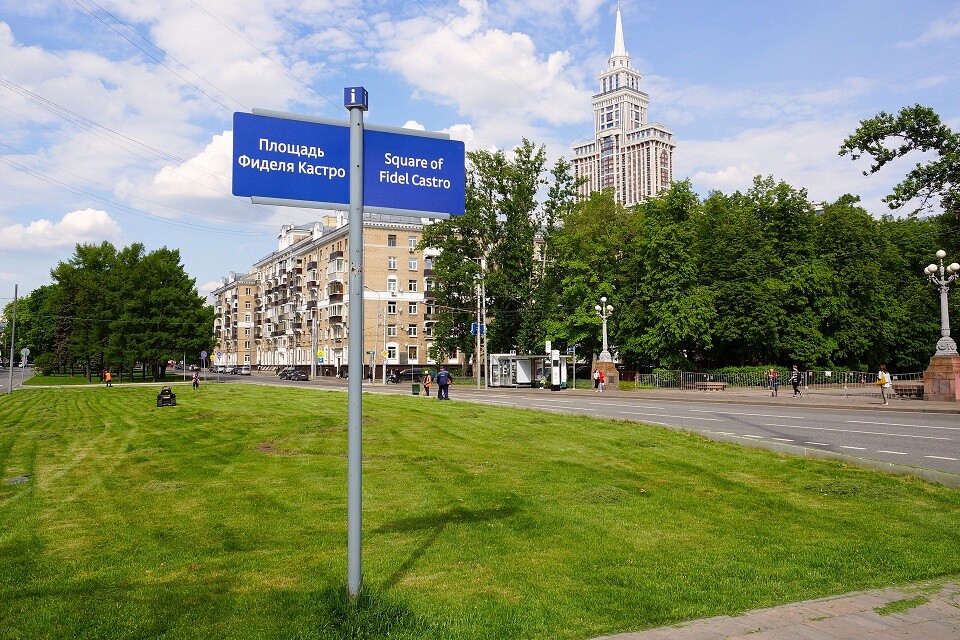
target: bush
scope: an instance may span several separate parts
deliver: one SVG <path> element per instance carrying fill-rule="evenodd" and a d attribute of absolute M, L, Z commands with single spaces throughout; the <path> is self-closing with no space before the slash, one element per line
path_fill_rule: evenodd
<path fill-rule="evenodd" d="M 53 354 L 47 353 L 42 353 L 35 359 L 34 366 L 36 371 L 45 376 L 49 376 L 56 372 L 57 366 Z"/>

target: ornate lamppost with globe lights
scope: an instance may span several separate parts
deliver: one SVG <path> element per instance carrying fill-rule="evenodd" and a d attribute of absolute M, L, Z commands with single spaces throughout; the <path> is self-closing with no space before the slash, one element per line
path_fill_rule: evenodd
<path fill-rule="evenodd" d="M 612 314 L 613 306 L 607 304 L 607 298 L 604 296 L 599 299 L 601 304 L 594 306 L 595 310 L 602 319 L 602 350 L 599 356 L 598 362 L 614 362 L 608 348 L 607 320 Z"/>
<path fill-rule="evenodd" d="M 939 265 L 931 263 L 923 270 L 929 281 L 939 287 L 941 307 L 941 337 L 937 343 L 935 356 L 958 356 L 957 344 L 950 336 L 950 329 L 948 307 L 948 297 L 949 285 L 960 275 L 960 264 L 954 262 L 944 266 L 944 259 L 947 253 L 943 250 L 937 250 L 936 255 L 939 261 Z"/>

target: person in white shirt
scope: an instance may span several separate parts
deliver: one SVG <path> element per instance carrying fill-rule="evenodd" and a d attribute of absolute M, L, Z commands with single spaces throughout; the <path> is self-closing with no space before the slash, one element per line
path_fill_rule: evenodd
<path fill-rule="evenodd" d="M 877 379 L 877 383 L 880 387 L 881 396 L 883 405 L 888 405 L 887 393 L 892 386 L 891 377 L 885 364 L 880 364 Z"/>

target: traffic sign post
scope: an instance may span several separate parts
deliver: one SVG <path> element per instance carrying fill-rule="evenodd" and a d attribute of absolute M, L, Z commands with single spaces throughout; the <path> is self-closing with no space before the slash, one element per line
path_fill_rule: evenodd
<path fill-rule="evenodd" d="M 361 579 L 361 507 L 363 320 L 363 212 L 435 218 L 463 215 L 465 210 L 465 150 L 463 142 L 450 140 L 448 135 L 388 127 L 364 126 L 363 113 L 368 107 L 368 92 L 362 87 L 344 88 L 344 105 L 350 113 L 349 123 L 278 112 L 255 110 L 253 114 L 235 113 L 234 123 L 233 195 L 248 196 L 257 204 L 344 210 L 349 212 L 348 248 L 349 252 L 348 393 L 348 588 L 351 598 L 358 596 Z M 324 362 L 324 353 L 317 351 L 318 363 Z"/>

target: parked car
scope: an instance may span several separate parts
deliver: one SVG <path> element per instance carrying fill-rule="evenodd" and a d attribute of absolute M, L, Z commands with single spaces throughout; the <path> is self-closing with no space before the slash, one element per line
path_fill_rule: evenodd
<path fill-rule="evenodd" d="M 308 381 L 309 377 L 307 373 L 303 371 L 294 371 L 289 375 L 288 379 L 292 381 Z"/>
<path fill-rule="evenodd" d="M 388 383 L 398 384 L 402 382 L 419 382 L 422 378 L 425 371 L 431 371 L 435 376 L 436 368 L 426 367 L 411 367 L 413 368 L 404 369 L 394 373 L 392 376 L 388 376 Z"/>
<path fill-rule="evenodd" d="M 240 370 L 237 372 L 237 375 L 242 375 L 251 376 L 251 367 L 249 364 L 245 364 L 237 368 Z"/>
<path fill-rule="evenodd" d="M 277 377 L 283 380 L 290 379 L 290 376 L 294 374 L 296 370 L 291 368 L 287 368 L 282 370 L 277 373 Z"/>

